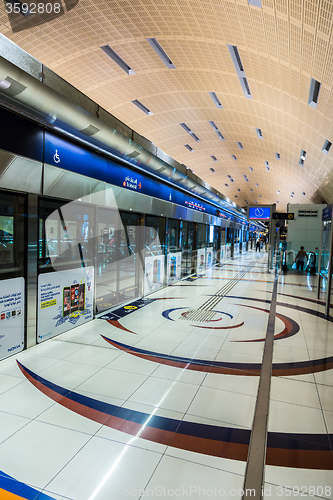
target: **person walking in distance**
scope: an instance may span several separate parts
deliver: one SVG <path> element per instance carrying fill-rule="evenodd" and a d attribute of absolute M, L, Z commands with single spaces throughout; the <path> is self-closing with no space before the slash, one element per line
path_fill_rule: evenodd
<path fill-rule="evenodd" d="M 260 253 L 260 249 L 261 243 L 260 238 L 258 238 L 256 242 L 256 252 L 259 250 Z"/>
<path fill-rule="evenodd" d="M 304 246 L 301 246 L 295 259 L 296 265 L 296 269 L 299 270 L 303 270 L 304 266 L 304 264 L 307 260 L 308 257 L 305 251 L 304 250 Z"/>

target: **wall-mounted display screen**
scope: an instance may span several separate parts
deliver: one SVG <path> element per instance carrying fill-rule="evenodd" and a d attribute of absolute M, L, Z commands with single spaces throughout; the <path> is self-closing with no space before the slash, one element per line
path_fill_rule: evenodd
<path fill-rule="evenodd" d="M 249 207 L 249 213 L 248 211 L 249 216 L 249 220 L 270 220 L 271 211 L 271 207 L 262 207 L 259 206 L 255 207 Z"/>

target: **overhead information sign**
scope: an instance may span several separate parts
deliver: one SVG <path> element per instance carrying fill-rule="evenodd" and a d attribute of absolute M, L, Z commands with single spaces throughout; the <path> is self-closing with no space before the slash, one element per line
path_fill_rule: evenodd
<path fill-rule="evenodd" d="M 266 206 L 259 206 L 255 207 L 249 207 L 248 218 L 250 220 L 270 220 L 271 208 L 272 207 Z"/>
<path fill-rule="evenodd" d="M 294 213 L 281 213 L 274 212 L 273 211 L 272 218 L 276 220 L 276 219 L 281 220 L 294 220 Z"/>

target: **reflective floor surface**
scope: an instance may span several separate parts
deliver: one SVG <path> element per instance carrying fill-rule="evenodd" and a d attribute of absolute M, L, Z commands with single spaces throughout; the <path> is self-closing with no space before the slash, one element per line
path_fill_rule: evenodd
<path fill-rule="evenodd" d="M 206 270 L 199 276 L 182 281 L 23 352 L 0 363 L 0 499 L 110 500 L 156 498 L 241 498 L 254 413 L 274 277 L 267 269 L 266 254 L 249 253 Z M 324 305 L 316 301 L 316 278 L 301 274 L 279 276 L 274 342 L 264 489 L 263 498 L 309 497 L 332 498 L 333 472 L 332 433 L 333 427 L 333 323 L 324 317 Z"/>

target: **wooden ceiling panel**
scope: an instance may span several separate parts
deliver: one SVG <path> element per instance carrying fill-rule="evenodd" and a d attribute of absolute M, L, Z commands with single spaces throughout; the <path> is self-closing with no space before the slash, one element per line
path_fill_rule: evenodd
<path fill-rule="evenodd" d="M 326 0 L 262 0 L 262 9 L 249 5 L 246 0 L 103 0 L 80 0 L 75 8 L 58 18 L 35 27 L 30 18 L 18 19 L 14 32 L 4 9 L 0 13 L 1 32 L 116 117 L 147 138 L 176 160 L 187 165 L 201 178 L 238 203 L 259 201 L 265 203 L 278 202 L 281 209 L 290 201 L 291 191 L 295 193 L 293 201 L 303 203 L 318 195 L 328 202 L 333 202 L 333 150 L 326 156 L 321 150 L 326 139 L 333 141 L 333 92 L 333 45 L 332 34 L 333 2 Z M 136 72 L 129 76 L 99 48 L 107 43 Z M 145 39 L 155 37 L 176 68 L 168 69 Z M 311 77 L 322 83 L 316 110 L 308 105 Z M 238 75 L 229 52 L 228 44 L 237 46 L 245 73 Z M 246 77 L 253 99 L 245 97 L 239 77 Z M 154 113 L 148 116 L 131 103 L 136 98 Z M 197 143 L 179 125 L 186 123 L 201 140 Z M 220 141 L 208 121 L 214 121 L 226 140 Z M 217 109 L 208 92 L 215 92 L 224 109 Z M 301 148 L 307 151 L 304 167 L 298 165 Z M 262 129 L 263 139 L 258 138 L 256 128 Z M 266 172 L 265 161 L 269 162 L 271 172 Z M 187 143 L 195 150 L 191 153 L 185 148 Z M 228 180 L 227 175 L 234 175 L 234 184 Z M 281 153 L 281 161 L 276 160 L 275 152 Z M 237 145 L 238 140 L 244 145 L 242 151 Z M 219 159 L 215 163 L 211 158 L 212 154 Z"/>

